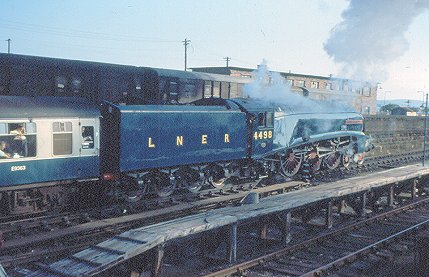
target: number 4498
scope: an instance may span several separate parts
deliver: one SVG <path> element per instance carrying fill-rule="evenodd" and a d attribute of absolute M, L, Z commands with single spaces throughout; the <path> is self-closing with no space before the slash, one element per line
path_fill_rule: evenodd
<path fill-rule="evenodd" d="M 254 134 L 254 140 L 266 139 L 270 139 L 274 136 L 273 135 L 272 131 L 256 131 Z"/>

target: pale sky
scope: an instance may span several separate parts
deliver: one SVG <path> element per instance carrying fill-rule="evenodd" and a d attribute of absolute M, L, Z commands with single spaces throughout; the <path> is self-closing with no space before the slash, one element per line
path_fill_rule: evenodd
<path fill-rule="evenodd" d="M 345 0 L 215 0 L 129 0 L 125 1 L 99 0 L 86 1 L 80 0 L 68 1 L 46 0 L 31 1 L 17 0 L 0 0 L 0 52 L 7 52 L 7 39 L 11 39 L 11 53 L 32 55 L 176 69 L 184 69 L 184 47 L 182 41 L 186 38 L 191 40 L 188 50 L 188 67 L 225 66 L 224 57 L 231 57 L 230 66 L 254 68 L 265 59 L 271 70 L 323 76 L 340 76 L 341 68 L 324 50 L 324 45 L 330 36 L 330 31 L 342 21 L 342 12 L 348 8 L 350 2 Z M 423 96 L 422 91 L 429 92 L 429 13 L 427 9 L 413 18 L 405 34 L 409 47 L 400 57 L 384 65 L 389 77 L 380 86 L 379 99 L 395 99 L 400 98 L 421 100 Z M 394 0 L 406 2 L 415 0 Z M 389 40 L 386 44 L 394 46 Z M 386 0 L 374 0 L 382 3 Z M 386 14 L 376 13 L 380 17 Z"/>

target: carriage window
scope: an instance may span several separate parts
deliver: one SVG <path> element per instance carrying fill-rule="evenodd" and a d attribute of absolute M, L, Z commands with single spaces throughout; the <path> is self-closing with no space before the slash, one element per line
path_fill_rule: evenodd
<path fill-rule="evenodd" d="M 204 81 L 204 98 L 208 98 L 212 97 L 212 82 L 210 81 Z"/>
<path fill-rule="evenodd" d="M 274 118 L 273 113 L 266 113 L 266 126 L 269 127 L 273 127 L 274 123 L 274 119 L 273 121 Z"/>
<path fill-rule="evenodd" d="M 82 83 L 81 79 L 77 78 L 73 78 L 71 84 L 71 90 L 73 94 L 79 94 L 81 90 L 81 83 Z"/>
<path fill-rule="evenodd" d="M 177 82 L 171 81 L 170 80 L 169 89 L 169 103 L 177 103 L 178 99 L 178 86 Z"/>
<path fill-rule="evenodd" d="M 220 93 L 220 82 L 216 81 L 214 81 L 213 84 L 213 97 L 219 98 L 221 96 Z"/>
<path fill-rule="evenodd" d="M 92 126 L 82 126 L 81 130 L 82 138 L 82 149 L 93 149 L 94 147 L 94 127 Z"/>
<path fill-rule="evenodd" d="M 0 123 L 0 159 L 14 159 L 28 157 L 36 157 L 36 123 L 25 123 L 15 122 L 13 123 Z"/>
<path fill-rule="evenodd" d="M 258 116 L 258 126 L 260 127 L 264 127 L 265 125 L 265 120 L 264 113 L 259 113 Z"/>
<path fill-rule="evenodd" d="M 64 94 L 66 89 L 66 82 L 67 82 L 66 78 L 61 76 L 57 76 L 56 78 L 55 76 L 55 89 L 56 93 L 60 94 Z"/>
<path fill-rule="evenodd" d="M 72 123 L 70 122 L 54 122 L 53 125 L 53 154 L 56 155 L 67 155 L 72 154 Z"/>
<path fill-rule="evenodd" d="M 7 124 L 5 123 L 0 123 L 0 134 L 7 134 Z"/>
<path fill-rule="evenodd" d="M 236 98 L 241 96 L 240 91 L 239 84 L 237 83 L 231 83 L 230 86 L 230 98 Z"/>
<path fill-rule="evenodd" d="M 230 83 L 228 82 L 221 82 L 221 97 L 225 99 L 229 98 L 230 90 Z"/>

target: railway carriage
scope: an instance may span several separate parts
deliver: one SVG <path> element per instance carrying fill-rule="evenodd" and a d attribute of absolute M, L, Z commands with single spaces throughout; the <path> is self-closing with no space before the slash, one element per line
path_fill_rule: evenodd
<path fill-rule="evenodd" d="M 41 183 L 64 180 L 81 180 L 99 177 L 99 160 L 98 156 L 99 146 L 99 118 L 100 114 L 97 108 L 89 105 L 85 101 L 78 99 L 43 97 L 8 97 L 0 96 L 0 108 L 1 112 L 0 127 L 0 140 L 7 144 L 6 150 L 10 157 L 1 159 L 0 164 L 1 169 L 0 182 L 1 187 L 33 183 Z M 27 153 L 22 152 L 16 145 L 17 136 L 11 131 L 18 126 L 23 126 L 25 130 L 25 139 L 27 146 Z M 86 141 L 82 137 L 82 130 L 86 132 Z"/>

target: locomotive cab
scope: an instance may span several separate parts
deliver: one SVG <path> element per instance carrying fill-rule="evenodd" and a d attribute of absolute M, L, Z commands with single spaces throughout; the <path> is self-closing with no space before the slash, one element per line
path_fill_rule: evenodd
<path fill-rule="evenodd" d="M 239 105 L 247 114 L 247 148 L 248 156 L 254 158 L 259 158 L 264 156 L 273 150 L 274 121 L 274 107 L 267 103 L 257 99 L 240 98 L 232 100 Z"/>

